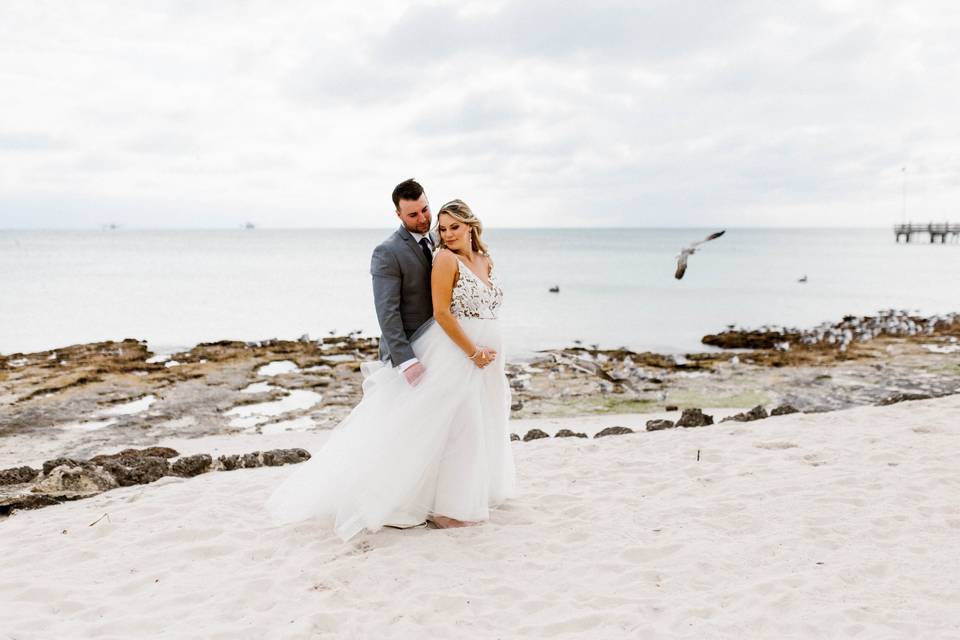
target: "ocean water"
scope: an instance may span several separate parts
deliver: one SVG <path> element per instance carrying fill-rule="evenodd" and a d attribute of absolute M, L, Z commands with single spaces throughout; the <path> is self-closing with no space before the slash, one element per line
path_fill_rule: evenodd
<path fill-rule="evenodd" d="M 869 314 L 884 308 L 905 308 L 928 314 L 960 310 L 960 244 L 896 243 L 891 229 L 732 229 L 693 256 L 683 281 L 672 277 L 679 248 L 708 234 L 713 229 L 493 229 L 486 234 L 506 295 L 501 317 L 510 357 L 526 356 L 539 349 L 569 346 L 577 339 L 586 344 L 668 352 L 704 350 L 699 338 L 734 324 L 747 327 L 774 324 L 806 327 L 847 314 Z M 0 231 L 0 353 L 26 352 L 91 341 L 128 338 L 146 339 L 154 351 L 165 354 L 206 340 L 316 337 L 355 330 L 378 335 L 368 268 L 371 249 L 392 230 L 256 230 L 114 231 Z"/>

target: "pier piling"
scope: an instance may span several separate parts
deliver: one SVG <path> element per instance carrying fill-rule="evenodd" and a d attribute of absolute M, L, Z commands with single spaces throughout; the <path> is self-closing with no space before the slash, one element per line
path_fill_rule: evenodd
<path fill-rule="evenodd" d="M 960 223 L 932 223 L 918 224 L 912 223 L 898 224 L 894 226 L 894 230 L 897 243 L 903 236 L 907 243 L 911 242 L 912 236 L 916 234 L 928 234 L 930 243 L 938 242 L 945 243 L 949 240 L 956 243 L 960 237 Z"/>

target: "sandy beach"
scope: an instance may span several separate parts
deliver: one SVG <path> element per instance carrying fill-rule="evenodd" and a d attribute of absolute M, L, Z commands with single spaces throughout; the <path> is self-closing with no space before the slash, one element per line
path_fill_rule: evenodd
<path fill-rule="evenodd" d="M 960 320 L 917 335 L 885 334 L 839 347 L 832 343 L 805 344 L 805 335 L 751 331 L 719 333 L 717 349 L 680 356 L 571 346 L 508 364 L 519 493 L 480 526 L 453 530 L 416 529 L 368 531 L 344 543 L 318 520 L 277 527 L 265 516 L 264 501 L 296 463 L 318 450 L 360 397 L 360 364 L 376 353 L 376 340 L 353 335 L 313 340 L 208 343 L 162 357 L 137 340 L 74 345 L 44 352 L 0 355 L 0 542 L 8 552 L 0 576 L 4 638 L 402 638 L 425 637 L 500 638 L 900 638 L 960 636 L 959 554 L 955 542 L 960 530 L 960 476 L 953 458 L 958 439 Z M 714 424 L 672 427 L 684 413 L 702 410 Z"/>
<path fill-rule="evenodd" d="M 960 640 L 960 164 L 959 3 L 453 2 L 37 2 L 14 0 L 0 7 L 0 346 L 0 640 L 441 640 Z"/>
<path fill-rule="evenodd" d="M 513 443 L 522 492 L 479 527 L 455 530 L 382 530 L 344 543 L 312 522 L 276 528 L 263 518 L 262 501 L 292 467 L 249 469 L 184 478 L 166 477 L 148 485 L 115 489 L 88 499 L 15 514 L 0 524 L 0 540 L 7 551 L 0 584 L 5 638 L 84 637 L 330 638 L 411 637 L 515 638 L 890 637 L 955 637 L 960 634 L 960 593 L 957 589 L 960 473 L 953 458 L 958 443 L 960 395 L 943 398 L 816 414 L 793 414 L 759 421 L 589 439 L 555 438 Z M 327 434 L 260 435 L 256 446 L 313 446 Z M 250 443 L 212 436 L 193 443 L 197 450 L 244 450 Z M 522 426 L 575 427 L 577 418 L 525 422 Z"/>

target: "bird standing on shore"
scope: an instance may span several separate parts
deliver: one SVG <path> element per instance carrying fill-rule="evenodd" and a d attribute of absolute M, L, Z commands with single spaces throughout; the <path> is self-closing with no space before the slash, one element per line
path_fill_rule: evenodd
<path fill-rule="evenodd" d="M 677 266 L 675 274 L 675 279 L 680 279 L 683 277 L 687 267 L 687 260 L 689 256 L 695 253 L 698 246 L 704 243 L 718 238 L 724 234 L 726 230 L 722 230 L 711 234 L 703 240 L 694 243 L 682 249 L 680 253 L 677 257 Z"/>

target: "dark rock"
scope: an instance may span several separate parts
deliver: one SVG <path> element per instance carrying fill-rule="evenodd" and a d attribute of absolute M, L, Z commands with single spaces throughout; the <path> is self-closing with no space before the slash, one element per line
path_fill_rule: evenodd
<path fill-rule="evenodd" d="M 588 436 L 584 433 L 579 432 L 575 432 L 569 429 L 561 429 L 556 433 L 554 437 L 570 437 L 587 438 Z"/>
<path fill-rule="evenodd" d="M 523 405 L 522 401 L 516 401 L 518 402 L 512 404 L 510 408 L 511 411 L 517 411 L 522 410 L 524 405 Z"/>
<path fill-rule="evenodd" d="M 49 472 L 44 474 L 38 482 L 30 488 L 30 492 L 39 494 L 68 497 L 87 497 L 118 486 L 118 481 L 108 470 L 96 465 L 85 463 L 80 465 L 63 464 L 52 468 Z"/>
<path fill-rule="evenodd" d="M 222 455 L 218 457 L 218 461 L 222 470 L 228 471 L 240 468 L 240 456 L 235 454 L 229 455 Z"/>
<path fill-rule="evenodd" d="M 0 485 L 4 485 L 17 484 L 31 482 L 40 474 L 40 471 L 28 466 L 22 466 L 18 467 L 0 470 Z"/>
<path fill-rule="evenodd" d="M 654 431 L 668 429 L 677 427 L 673 421 L 664 419 L 654 419 L 646 422 L 646 431 Z"/>
<path fill-rule="evenodd" d="M 549 438 L 550 435 L 539 429 L 532 429 L 527 432 L 523 438 L 523 442 L 528 442 L 536 439 Z"/>
<path fill-rule="evenodd" d="M 120 486 L 129 486 L 153 482 L 170 473 L 170 467 L 166 458 L 154 456 L 133 456 L 125 458 L 104 459 L 98 465 L 112 475 Z"/>
<path fill-rule="evenodd" d="M 192 477 L 200 474 L 209 471 L 212 464 L 212 457 L 208 454 L 197 454 L 195 455 L 182 457 L 175 461 L 171 466 L 171 474 L 176 476 L 185 477 Z"/>
<path fill-rule="evenodd" d="M 227 471 L 244 468 L 254 468 L 264 466 L 260 459 L 260 452 L 257 451 L 240 455 L 236 454 L 219 456 L 218 460 L 222 469 Z"/>
<path fill-rule="evenodd" d="M 746 415 L 750 421 L 764 419 L 770 416 L 769 415 L 765 408 L 761 405 L 758 405 L 746 412 Z"/>
<path fill-rule="evenodd" d="M 786 415 L 799 412 L 796 408 L 789 404 L 786 404 L 775 407 L 770 413 L 771 416 L 775 416 Z"/>
<path fill-rule="evenodd" d="M 114 454 L 103 454 L 92 457 L 89 462 L 96 464 L 100 464 L 105 461 L 117 461 L 127 464 L 141 458 L 150 457 L 156 457 L 164 459 L 177 457 L 179 454 L 176 450 L 166 447 L 147 447 L 149 448 L 139 449 L 128 448 Z"/>
<path fill-rule="evenodd" d="M 725 349 L 774 349 L 776 345 L 785 341 L 791 344 L 799 342 L 801 337 L 799 333 L 792 332 L 772 331 L 740 330 L 731 330 L 720 333 L 703 336 L 701 343 Z"/>
<path fill-rule="evenodd" d="M 519 436 L 517 434 L 513 433 L 511 433 L 510 436 L 510 440 L 511 442 L 515 441 L 519 441 L 521 440 Z"/>
<path fill-rule="evenodd" d="M 295 464 L 310 459 L 311 454 L 303 448 L 292 448 L 290 449 L 277 449 L 265 451 L 261 454 L 264 466 L 281 466 L 287 464 Z"/>
<path fill-rule="evenodd" d="M 879 406 L 886 406 L 906 401 L 931 399 L 933 397 L 930 394 L 916 393 L 898 392 L 883 399 L 876 404 Z"/>
<path fill-rule="evenodd" d="M 675 405 L 666 405 L 665 407 L 665 411 L 676 411 L 680 408 L 679 407 Z"/>
<path fill-rule="evenodd" d="M 769 417 L 766 411 L 760 404 L 747 412 L 742 412 L 723 419 L 722 422 L 731 421 L 744 422 L 748 422 L 763 419 Z"/>
<path fill-rule="evenodd" d="M 166 458 L 178 455 L 172 448 L 151 447 L 146 449 L 127 449 L 115 454 L 100 455 L 88 460 L 79 460 L 65 457 L 46 461 L 41 474 L 27 466 L 0 471 L 0 476 L 21 480 L 18 484 L 39 478 L 32 486 L 8 489 L 0 493 L 0 515 L 5 515 L 16 509 L 38 508 L 69 500 L 85 498 L 119 486 L 127 486 L 152 482 L 166 475 L 189 477 L 211 470 L 214 466 L 212 457 L 207 453 L 183 457 L 170 464 Z M 310 453 L 303 449 L 293 448 L 218 457 L 219 467 L 226 470 L 261 466 L 265 464 L 273 466 L 299 462 L 310 458 Z"/>
<path fill-rule="evenodd" d="M 65 465 L 74 467 L 83 465 L 83 461 L 75 459 L 62 457 L 49 460 L 44 462 L 42 466 L 42 472 L 44 475 L 49 474 L 51 470 L 59 466 Z"/>
<path fill-rule="evenodd" d="M 594 438 L 597 438 L 615 435 L 621 435 L 633 433 L 635 432 L 631 429 L 626 427 L 620 426 L 611 426 L 613 427 L 608 427 L 595 434 Z"/>
<path fill-rule="evenodd" d="M 675 426 L 682 427 L 700 427 L 714 424 L 713 417 L 709 415 L 704 414 L 700 408 L 689 408 L 683 410 L 681 417 L 677 422 Z"/>
<path fill-rule="evenodd" d="M 52 495 L 33 493 L 26 493 L 4 497 L 0 497 L 0 515 L 8 515 L 12 510 L 19 509 L 34 509 L 57 504 L 63 500 Z"/>

